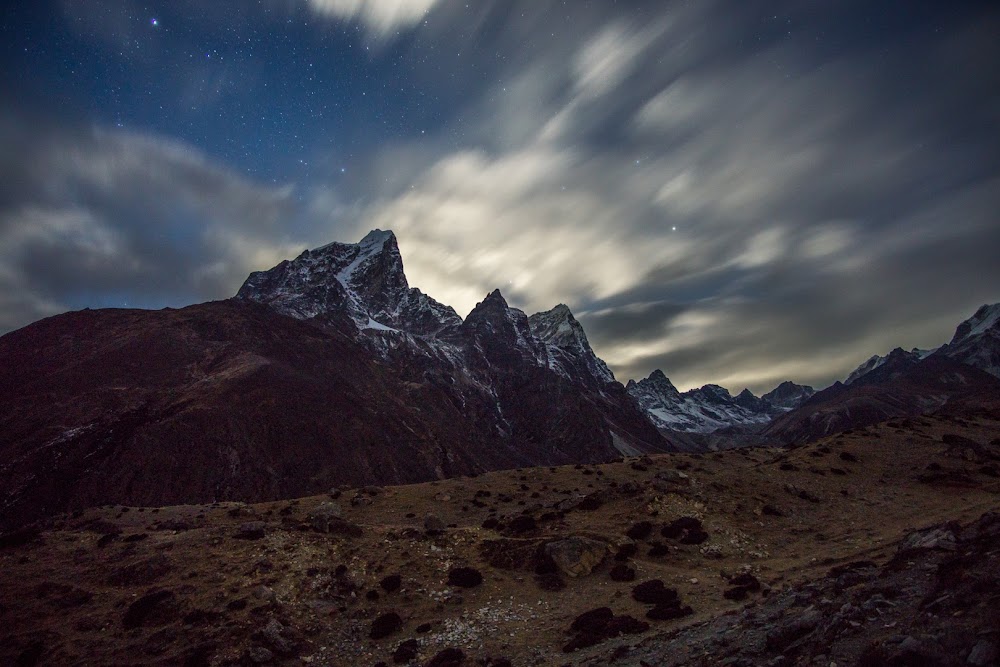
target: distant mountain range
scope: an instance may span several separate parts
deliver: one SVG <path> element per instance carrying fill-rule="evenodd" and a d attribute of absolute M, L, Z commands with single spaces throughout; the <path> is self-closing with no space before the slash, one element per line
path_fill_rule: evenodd
<path fill-rule="evenodd" d="M 821 391 L 786 381 L 760 398 L 746 390 L 735 396 L 715 384 L 680 393 L 660 370 L 624 388 L 592 349 L 582 326 L 564 304 L 530 316 L 509 306 L 498 289 L 486 296 L 464 320 L 451 308 L 409 286 L 394 234 L 375 229 L 356 244 L 332 243 L 249 276 L 234 298 L 173 310 L 86 310 L 50 317 L 0 338 L 0 478 L 0 529 L 61 511 L 102 504 L 158 505 L 223 500 L 257 501 L 306 495 L 341 485 L 408 483 L 524 466 L 603 462 L 625 455 L 747 444 L 797 442 L 882 419 L 1000 395 L 998 328 L 1000 306 L 986 306 L 959 327 L 951 343 L 931 353 L 898 351 L 869 360 L 844 383 Z"/>

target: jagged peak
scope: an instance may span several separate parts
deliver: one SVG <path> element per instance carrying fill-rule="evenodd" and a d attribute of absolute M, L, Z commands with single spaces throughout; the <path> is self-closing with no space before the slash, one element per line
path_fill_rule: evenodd
<path fill-rule="evenodd" d="M 737 396 L 737 398 L 742 397 L 746 397 L 759 398 L 748 388 L 744 388 Z"/>
<path fill-rule="evenodd" d="M 954 345 L 969 337 L 986 333 L 987 331 L 1000 329 L 1000 303 L 994 304 L 985 304 L 978 309 L 973 316 L 960 323 L 957 328 L 950 344 Z"/>
<path fill-rule="evenodd" d="M 361 239 L 360 245 L 383 245 L 388 241 L 396 242 L 396 238 L 394 234 L 391 230 L 382 230 L 377 228 L 372 230 Z"/>

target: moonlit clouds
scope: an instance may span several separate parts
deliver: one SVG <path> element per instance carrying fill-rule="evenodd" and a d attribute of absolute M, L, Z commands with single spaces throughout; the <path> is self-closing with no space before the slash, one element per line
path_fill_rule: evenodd
<path fill-rule="evenodd" d="M 437 2 L 437 0 L 307 0 L 310 7 L 315 13 L 343 20 L 358 20 L 368 29 L 379 36 L 387 36 L 398 30 L 412 27 L 420 22 Z"/>
<path fill-rule="evenodd" d="M 73 307 L 114 305 L 118 306 L 183 305 L 195 298 L 226 298 L 247 273 L 263 263 L 271 265 L 304 246 L 282 239 L 281 223 L 295 215 L 289 187 L 268 189 L 255 185 L 211 163 L 193 147 L 162 138 L 104 130 L 70 132 L 52 129 L 47 137 L 19 156 L 18 168 L 25 174 L 28 188 L 4 192 L 4 200 L 17 202 L 0 210 L 0 287 L 14 306 L 5 310 L 5 329 Z"/>
<path fill-rule="evenodd" d="M 787 379 L 820 387 L 844 376 L 865 358 L 897 346 L 937 346 L 982 303 L 1000 301 L 998 119 L 997 10 L 918 7 L 904 15 L 870 3 L 631 2 L 627 8 L 594 3 L 309 0 L 300 4 L 275 1 L 198 9 L 197 53 L 155 83 L 177 98 L 160 123 L 124 129 L 67 113 L 58 123 L 18 113 L 0 114 L 0 327 L 8 329 L 67 308 L 110 305 L 174 306 L 234 294 L 246 274 L 330 241 L 356 241 L 373 227 L 395 230 L 410 283 L 464 315 L 494 287 L 529 314 L 566 302 L 585 326 L 592 345 L 623 382 L 661 368 L 681 390 L 710 382 L 762 392 Z M 153 38 L 148 23 L 124 20 L 110 0 L 92 5 L 62 3 L 72 30 L 107 47 L 138 44 L 136 62 L 155 62 L 182 19 L 165 13 Z M 228 29 L 250 29 L 254 70 L 237 85 L 235 53 L 219 64 L 200 50 Z M 339 41 L 343 49 L 290 59 L 276 74 L 265 69 L 272 58 Z M 290 23 L 304 26 L 262 57 L 254 34 L 280 35 Z M 235 154 L 204 138 L 244 139 L 250 147 Z M 199 113 L 227 120 L 202 131 Z M 230 108 L 247 90 L 251 86 L 249 108 Z M 332 90 L 324 107 L 312 101 Z"/>

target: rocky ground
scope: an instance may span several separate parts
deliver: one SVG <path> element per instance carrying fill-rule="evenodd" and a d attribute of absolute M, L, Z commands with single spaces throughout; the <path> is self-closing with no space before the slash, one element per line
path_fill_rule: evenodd
<path fill-rule="evenodd" d="M 0 664 L 123 664 L 506 665 L 996 665 L 1000 641 L 1000 420 L 936 416 L 891 422 L 791 449 L 755 448 L 705 455 L 677 454 L 628 459 L 604 465 L 521 469 L 418 485 L 334 490 L 328 495 L 255 505 L 225 503 L 157 508 L 103 507 L 59 517 L 0 539 Z"/>

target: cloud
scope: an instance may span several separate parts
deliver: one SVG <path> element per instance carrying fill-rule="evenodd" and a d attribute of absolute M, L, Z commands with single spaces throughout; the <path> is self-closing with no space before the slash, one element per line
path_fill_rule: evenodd
<path fill-rule="evenodd" d="M 16 161 L 0 161 L 0 234 L 0 291 L 8 296 L 2 328 L 8 329 L 60 310 L 82 306 L 123 305 L 158 307 L 228 297 L 249 272 L 264 263 L 272 264 L 304 246 L 282 231 L 282 226 L 297 215 L 290 188 L 261 187 L 211 162 L 196 149 L 179 142 L 143 134 L 48 127 L 28 142 L 18 133 L 22 145 Z M 22 121 L 7 116 L 5 126 L 16 128 Z"/>
<path fill-rule="evenodd" d="M 386 90 L 376 105 L 354 101 L 314 122 L 296 124 L 296 139 L 311 146 L 310 163 L 337 165 L 335 177 L 314 176 L 286 186 L 282 173 L 268 187 L 239 175 L 213 155 L 161 134 L 81 129 L 0 114 L 0 301 L 10 327 L 64 307 L 125 302 L 163 306 L 231 295 L 250 270 L 267 268 L 309 244 L 356 240 L 374 226 L 396 230 L 410 283 L 465 314 L 495 286 L 515 305 L 535 312 L 565 301 L 584 324 L 593 345 L 623 381 L 662 368 L 681 389 L 711 382 L 763 392 L 786 379 L 822 386 L 844 376 L 859 362 L 894 346 L 936 346 L 981 303 L 999 300 L 1000 266 L 993 255 L 1000 242 L 995 92 L 999 85 L 996 11 L 929 9 L 883 16 L 867 3 L 773 3 L 661 2 L 611 9 L 607 3 L 461 3 L 310 0 L 309 4 L 271 3 L 265 17 L 249 2 L 231 20 L 272 27 L 288 22 L 326 37 L 326 21 L 295 22 L 306 12 L 356 24 L 386 45 L 375 60 L 364 57 L 365 88 Z M 185 105 L 231 104 L 230 88 L 206 75 L 203 64 L 179 70 L 188 87 L 174 86 Z M 137 26 L 109 20 L 104 34 L 91 27 L 108 5 L 102 0 L 92 10 L 65 10 L 79 31 L 116 44 Z M 211 5 L 205 31 L 225 26 L 230 10 Z M 290 99 L 287 114 L 314 107 L 312 99 Z M 391 36 L 415 27 L 431 12 L 433 20 L 401 40 Z M 281 164 L 285 146 L 258 162 Z M 339 175 L 345 153 L 352 155 L 347 175 Z M 871 18 L 880 30 L 857 31 Z"/>
<path fill-rule="evenodd" d="M 376 36 L 385 37 L 401 29 L 407 29 L 419 24 L 436 4 L 438 0 L 307 0 L 310 9 L 317 14 L 343 20 L 357 20 Z"/>

